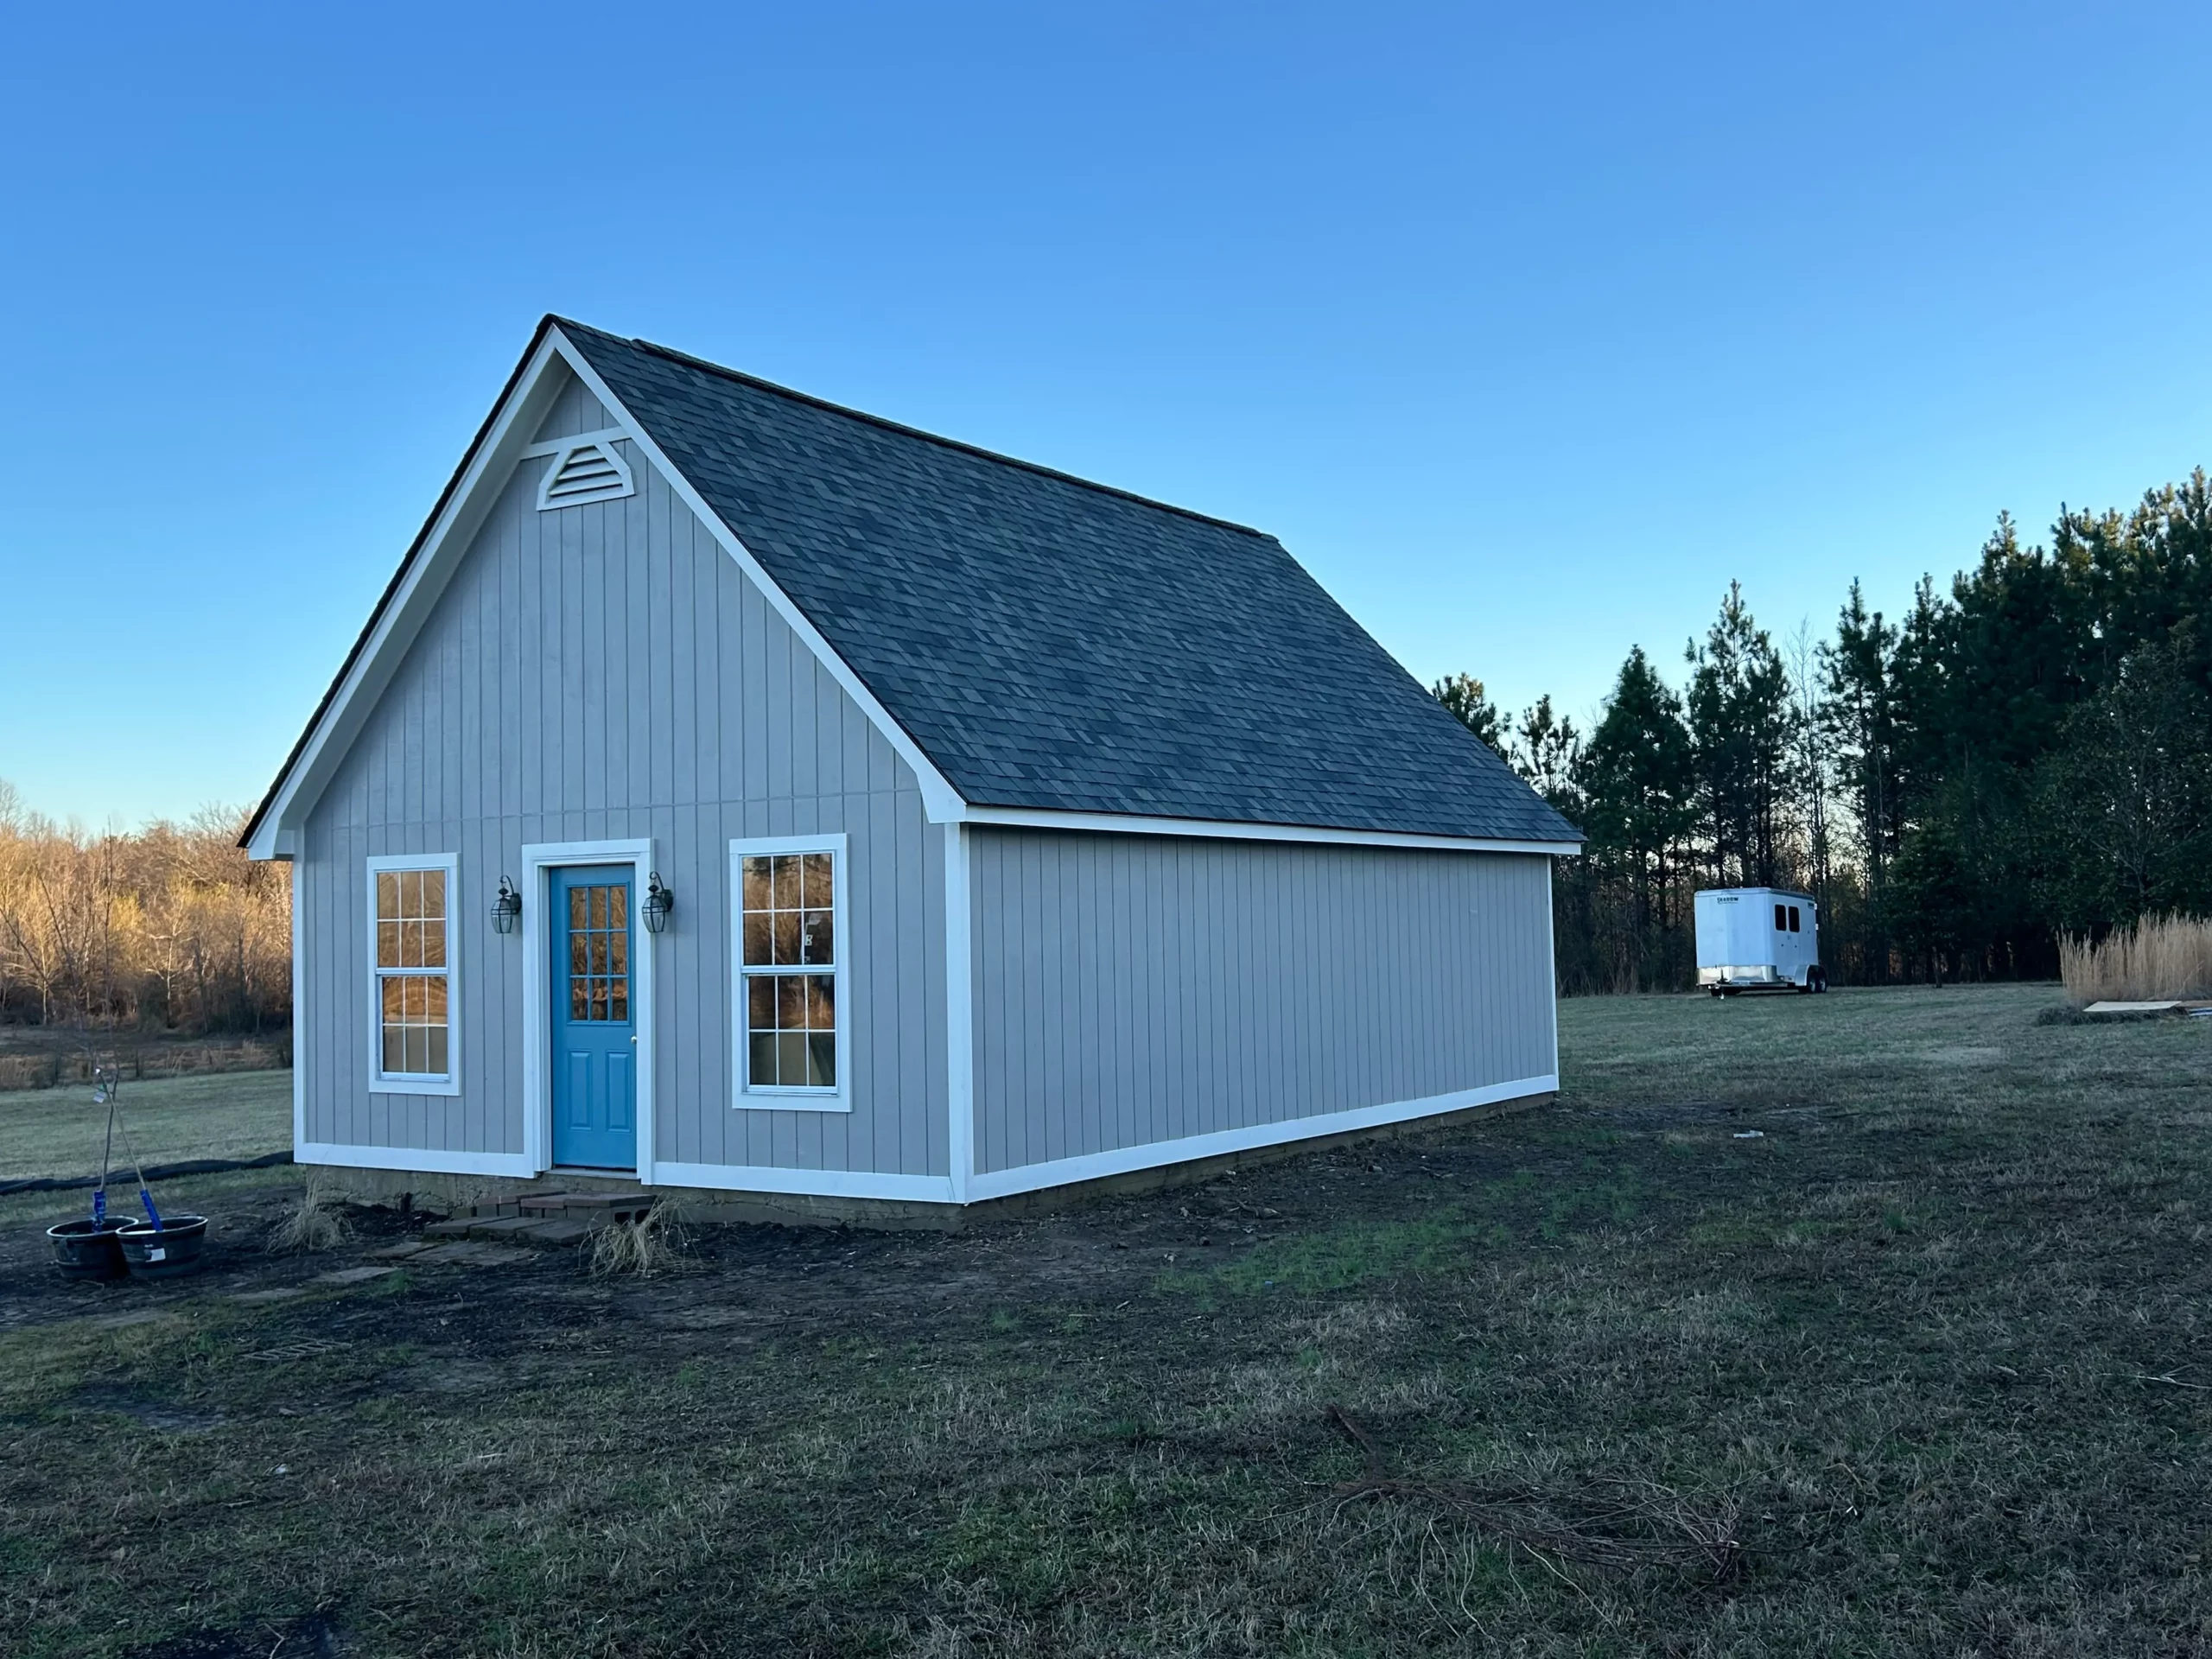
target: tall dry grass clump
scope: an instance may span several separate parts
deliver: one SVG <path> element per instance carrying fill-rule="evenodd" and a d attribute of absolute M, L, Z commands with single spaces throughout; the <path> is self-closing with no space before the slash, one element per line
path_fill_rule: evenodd
<path fill-rule="evenodd" d="M 620 1222 L 598 1232 L 594 1238 L 589 1268 L 595 1276 L 630 1275 L 649 1277 L 684 1266 L 683 1253 L 690 1241 L 679 1223 L 676 1206 L 661 1199 L 637 1219 Z"/>
<path fill-rule="evenodd" d="M 2212 920 L 2175 915 L 2143 918 L 2129 928 L 2116 930 L 2100 943 L 2066 936 L 2060 940 L 2061 972 L 2068 996 L 2078 1005 L 2098 1001 L 2158 1001 L 2212 997 Z"/>
<path fill-rule="evenodd" d="M 321 1173 L 309 1174 L 298 1205 L 284 1213 L 270 1233 L 267 1248 L 271 1254 L 314 1253 L 331 1249 L 351 1239 L 353 1231 L 343 1207 L 342 1196 Z"/>

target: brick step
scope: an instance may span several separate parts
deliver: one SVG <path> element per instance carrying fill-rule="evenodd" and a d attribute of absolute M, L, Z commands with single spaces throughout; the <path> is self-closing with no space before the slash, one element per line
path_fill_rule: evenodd
<path fill-rule="evenodd" d="M 565 1216 L 581 1219 L 626 1221 L 641 1218 L 656 1203 L 654 1195 L 640 1193 L 578 1192 L 525 1193 L 512 1198 L 480 1202 L 454 1215 L 454 1220 L 485 1220 L 514 1218 L 531 1216 L 550 1217 Z"/>
<path fill-rule="evenodd" d="M 612 1210 L 640 1214 L 654 1202 L 651 1195 L 596 1192 L 558 1192 L 523 1194 L 516 1202 L 523 1211 Z"/>
<path fill-rule="evenodd" d="M 581 1243 L 592 1234 L 614 1224 L 612 1211 L 601 1210 L 581 1213 L 459 1217 L 424 1227 L 425 1239 L 465 1238 L 545 1247 L 571 1246 Z"/>

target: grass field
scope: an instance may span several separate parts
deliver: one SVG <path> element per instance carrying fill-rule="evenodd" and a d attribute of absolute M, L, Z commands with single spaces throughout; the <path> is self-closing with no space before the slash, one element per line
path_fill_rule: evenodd
<path fill-rule="evenodd" d="M 658 1655 L 2202 1654 L 2212 1649 L 2206 1436 L 2211 1427 L 2212 1022 L 2039 1023 L 2056 988 L 1993 988 L 1746 1001 L 1622 998 L 1562 1007 L 1563 1099 L 1523 1116 L 1244 1171 L 1210 1185 L 945 1236 L 729 1229 L 700 1236 L 691 1270 L 648 1281 L 594 1281 L 573 1252 L 321 1283 L 375 1240 L 307 1262 L 252 1253 L 281 1192 L 225 1188 L 226 1254 L 190 1288 L 59 1289 L 16 1225 L 0 1268 L 0 1650 L 13 1655 Z"/>
<path fill-rule="evenodd" d="M 288 1070 L 216 1073 L 125 1083 L 119 1101 L 130 1138 L 145 1166 L 194 1159 L 246 1159 L 289 1148 L 291 1143 L 291 1074 Z M 0 1183 L 23 1178 L 92 1176 L 98 1172 L 108 1109 L 93 1103 L 90 1085 L 0 1092 Z M 113 1147 L 118 1170 L 129 1171 L 120 1136 Z"/>

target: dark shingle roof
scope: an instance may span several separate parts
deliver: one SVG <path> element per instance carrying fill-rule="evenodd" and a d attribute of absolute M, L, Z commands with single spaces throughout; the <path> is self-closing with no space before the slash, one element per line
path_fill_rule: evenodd
<path fill-rule="evenodd" d="M 974 804 L 1526 840 L 1577 839 L 1576 832 L 1433 699 L 1270 537 L 851 412 L 667 350 L 559 320 L 558 325 L 654 441 L 965 799 Z"/>

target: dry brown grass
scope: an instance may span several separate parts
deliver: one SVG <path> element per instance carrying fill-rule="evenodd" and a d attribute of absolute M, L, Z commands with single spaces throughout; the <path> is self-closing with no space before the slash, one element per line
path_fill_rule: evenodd
<path fill-rule="evenodd" d="M 2069 997 L 2079 1006 L 2099 1001 L 2157 1001 L 2212 996 L 2212 920 L 2175 915 L 2144 918 L 2129 928 L 2116 931 L 2100 942 L 2068 937 L 2060 941 L 2062 976 Z"/>
<path fill-rule="evenodd" d="M 1550 1110 L 1291 1160 L 1206 1184 L 939 1234 L 700 1227 L 681 1274 L 585 1280 L 585 1251 L 536 1250 L 499 1263 L 420 1262 L 355 1284 L 247 1302 L 240 1274 L 103 1288 L 52 1283 L 29 1210 L 0 1249 L 0 1653 L 30 1659 L 316 1652 L 669 1659 L 720 1653 L 1052 1659 L 1648 1656 L 1896 1655 L 1904 1659 L 2212 1655 L 2202 1453 L 2212 1377 L 2212 1108 L 2204 1083 L 2212 1021 L 2040 1021 L 2057 987 L 1966 986 L 1773 999 L 1580 998 L 1560 1010 L 1567 1095 Z M 1332 1421 L 1334 1402 L 1374 1441 L 1384 1469 Z"/>
<path fill-rule="evenodd" d="M 682 1265 L 686 1241 L 672 1205 L 658 1201 L 637 1220 L 620 1222 L 601 1230 L 593 1239 L 590 1269 L 594 1275 L 649 1277 L 674 1270 Z"/>
<path fill-rule="evenodd" d="M 342 1209 L 340 1197 L 327 1178 L 319 1173 L 308 1176 L 298 1205 L 286 1212 L 269 1235 L 268 1249 L 273 1254 L 315 1253 L 328 1249 L 351 1240 L 353 1231 Z"/>

